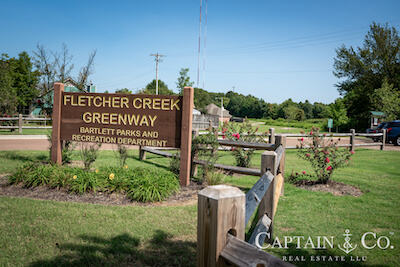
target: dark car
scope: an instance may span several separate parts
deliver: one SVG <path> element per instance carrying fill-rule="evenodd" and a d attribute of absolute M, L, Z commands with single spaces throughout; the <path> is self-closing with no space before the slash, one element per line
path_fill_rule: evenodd
<path fill-rule="evenodd" d="M 382 128 L 385 129 L 386 129 L 387 135 L 387 141 L 390 143 L 392 143 L 397 146 L 400 146 L 400 120 L 395 120 L 393 121 L 388 123 Z"/>
<path fill-rule="evenodd" d="M 389 123 L 387 122 L 383 122 L 379 124 L 376 128 L 368 129 L 367 128 L 367 133 L 380 133 L 382 132 L 382 128 L 383 128 Z M 379 142 L 377 141 L 381 140 L 381 137 L 372 137 L 372 138 L 374 142 Z"/>

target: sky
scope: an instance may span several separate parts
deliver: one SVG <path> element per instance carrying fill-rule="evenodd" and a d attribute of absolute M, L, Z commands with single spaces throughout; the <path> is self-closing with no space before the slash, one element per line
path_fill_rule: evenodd
<path fill-rule="evenodd" d="M 396 0 L 325 0 L 281 1 L 259 0 L 236 1 L 208 0 L 166 0 L 128 1 L 79 0 L 61 1 L 1 0 L 0 11 L 0 52 L 15 58 L 24 50 L 32 56 L 38 44 L 59 53 L 64 42 L 67 46 L 75 67 L 71 76 L 76 77 L 81 67 L 85 65 L 91 51 L 96 50 L 94 73 L 90 79 L 99 92 L 113 92 L 117 89 L 128 88 L 134 92 L 143 88 L 156 77 L 156 62 L 153 53 L 163 55 L 159 64 L 158 78 L 167 84 L 169 89 L 178 92 L 176 84 L 181 68 L 190 68 L 189 75 L 194 87 L 203 88 L 210 92 L 224 92 L 232 91 L 245 95 L 252 95 L 271 103 L 281 103 L 290 98 L 296 102 L 313 102 L 331 103 L 340 96 L 335 86 L 339 80 L 333 75 L 333 65 L 336 54 L 335 50 L 343 45 L 361 47 L 372 22 L 387 24 L 400 30 L 400 1 Z M 200 7 L 202 3 L 201 21 L 200 25 Z"/>

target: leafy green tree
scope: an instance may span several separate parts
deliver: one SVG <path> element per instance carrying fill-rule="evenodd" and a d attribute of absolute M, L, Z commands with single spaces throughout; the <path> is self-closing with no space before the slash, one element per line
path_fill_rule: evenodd
<path fill-rule="evenodd" d="M 313 113 L 313 117 L 316 118 L 325 118 L 329 117 L 329 110 L 328 105 L 322 103 L 316 102 L 312 105 L 314 106 Z"/>
<path fill-rule="evenodd" d="M 334 124 L 336 128 L 336 132 L 338 132 L 339 125 L 340 126 L 344 125 L 349 122 L 348 121 L 347 110 L 345 106 L 344 102 L 342 98 L 339 98 L 335 100 L 335 102 L 329 105 L 329 117 L 333 119 L 333 124 Z"/>
<path fill-rule="evenodd" d="M 178 79 L 178 82 L 176 82 L 177 87 L 179 90 L 179 94 L 183 95 L 183 91 L 184 87 L 189 86 L 193 86 L 194 82 L 190 82 L 190 77 L 188 76 L 189 68 L 181 68 L 181 71 L 179 72 L 180 76 Z"/>
<path fill-rule="evenodd" d="M 9 115 L 14 115 L 18 101 L 17 98 L 17 94 L 15 88 L 13 87 L 14 81 L 13 82 L 12 68 L 11 68 L 8 56 L 6 54 L 2 54 L 2 56 L 0 59 L 0 116 Z"/>
<path fill-rule="evenodd" d="M 116 93 L 121 94 L 132 94 L 132 91 L 126 88 L 121 88 L 123 89 L 118 89 L 114 92 Z"/>
<path fill-rule="evenodd" d="M 156 94 L 156 79 L 152 79 L 154 80 L 148 84 L 147 84 L 145 88 L 138 91 L 139 94 Z M 161 95 L 174 95 L 173 91 L 167 88 L 169 87 L 161 80 L 158 80 L 158 93 Z"/>
<path fill-rule="evenodd" d="M 371 97 L 371 101 L 374 107 L 374 110 L 378 110 L 384 112 L 388 121 L 400 118 L 400 92 L 396 89 L 393 88 L 393 85 L 389 85 L 387 78 L 384 78 L 383 83 L 381 87 L 375 90 Z"/>
<path fill-rule="evenodd" d="M 12 58 L 10 61 L 14 65 L 12 75 L 13 73 L 14 82 L 13 87 L 15 88 L 17 95 L 19 110 L 19 112 L 22 112 L 22 106 L 29 106 L 30 102 L 38 96 L 38 91 L 36 86 L 38 82 L 38 78 L 39 74 L 37 71 L 32 70 L 33 65 L 29 56 L 26 51 L 19 54 L 19 58 L 17 59 Z"/>
<path fill-rule="evenodd" d="M 196 108 L 197 109 L 202 110 L 208 105 L 213 102 L 212 101 L 211 96 L 209 92 L 203 89 L 199 88 L 194 88 L 194 104 Z"/>
<path fill-rule="evenodd" d="M 313 110 L 314 108 L 312 104 L 307 100 L 303 103 L 301 102 L 298 104 L 299 108 L 303 110 L 306 119 L 310 119 L 314 118 L 313 115 Z"/>
<path fill-rule="evenodd" d="M 344 45 L 336 50 L 337 55 L 334 61 L 334 75 L 342 80 L 336 84 L 339 91 L 344 97 L 345 104 L 348 108 L 348 114 L 350 118 L 354 120 L 358 128 L 367 127 L 369 122 L 369 112 L 373 106 L 371 97 L 374 93 L 376 89 L 381 88 L 384 78 L 387 78 L 388 84 L 392 85 L 398 92 L 400 87 L 400 38 L 397 31 L 394 27 L 390 28 L 387 24 L 382 26 L 373 22 L 365 38 L 363 46 L 355 49 L 353 47 L 347 48 Z"/>

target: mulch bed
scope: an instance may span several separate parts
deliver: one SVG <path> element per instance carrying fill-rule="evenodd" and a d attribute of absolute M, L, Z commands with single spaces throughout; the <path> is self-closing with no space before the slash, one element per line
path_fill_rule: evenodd
<path fill-rule="evenodd" d="M 300 188 L 302 188 L 311 191 L 322 191 L 331 193 L 335 196 L 343 196 L 348 195 L 352 196 L 357 197 L 361 196 L 363 193 L 358 187 L 351 185 L 349 185 L 331 180 L 330 180 L 325 184 L 317 183 L 317 181 L 307 180 L 301 180 L 295 182 L 294 185 Z"/>
<path fill-rule="evenodd" d="M 145 203 L 133 201 L 127 198 L 125 194 L 121 193 L 114 193 L 110 194 L 101 192 L 96 192 L 86 193 L 81 195 L 69 192 L 63 188 L 52 188 L 45 186 L 41 186 L 29 188 L 26 188 L 21 185 L 10 185 L 7 176 L 9 175 L 2 174 L 0 177 L 0 196 L 19 197 L 55 201 L 63 201 L 106 205 L 121 206 L 182 206 L 197 203 L 197 195 L 199 191 L 205 187 L 205 185 L 197 183 L 197 181 L 192 181 L 188 187 L 181 187 L 181 191 L 161 202 Z"/>

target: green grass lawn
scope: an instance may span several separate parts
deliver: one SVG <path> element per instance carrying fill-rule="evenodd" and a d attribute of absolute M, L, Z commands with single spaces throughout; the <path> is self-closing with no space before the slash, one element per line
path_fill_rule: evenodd
<path fill-rule="evenodd" d="M 128 265 L 143 266 L 196 266 L 196 237 L 197 209 L 196 205 L 167 207 L 120 207 L 0 197 L 0 266 L 124 266 Z M 295 244 L 286 249 L 273 248 L 266 251 L 279 257 L 304 256 L 308 261 L 311 255 L 345 256 L 347 266 L 397 266 L 400 261 L 400 170 L 398 166 L 400 159 L 400 153 L 393 151 L 380 151 L 364 149 L 357 149 L 353 159 L 353 166 L 337 170 L 332 178 L 337 181 L 357 186 L 365 193 L 360 197 L 334 196 L 329 193 L 307 191 L 285 183 L 285 196 L 280 199 L 274 225 L 274 234 L 283 242 L 285 236 L 299 236 L 310 237 L 315 241 L 318 236 L 334 236 L 335 248 L 323 250 L 305 249 L 297 249 Z M 48 151 L 0 151 L 0 173 L 9 173 L 17 167 L 30 162 L 47 160 Z M 147 165 L 156 168 L 167 168 L 169 159 L 154 155 L 148 153 L 146 162 L 138 162 L 138 151 L 133 149 L 127 162 L 129 166 Z M 376 239 L 383 235 L 389 238 L 393 248 L 381 249 L 377 247 L 370 249 L 363 248 L 360 242 L 362 235 L 367 232 L 376 233 Z M 288 150 L 286 158 L 286 174 L 305 171 L 310 174 L 313 170 L 296 156 L 296 150 Z M 248 191 L 258 178 L 249 176 L 227 176 L 224 182 Z M 347 228 L 351 231 L 351 244 L 357 244 L 357 248 L 347 256 L 336 245 L 344 243 L 344 232 Z M 101 151 L 95 166 L 118 164 L 113 151 Z M 292 262 L 300 266 L 343 266 L 345 263 L 327 262 Z M 226 164 L 234 164 L 234 157 L 226 152 L 221 154 L 219 161 Z M 252 162 L 255 167 L 260 167 L 260 152 L 257 152 Z M 350 261 L 350 256 L 357 257 L 367 257 L 366 262 Z M 369 234 L 366 245 L 372 246 L 377 241 Z"/>
<path fill-rule="evenodd" d="M 22 129 L 22 133 L 20 134 L 18 130 L 19 129 L 14 129 L 14 131 L 10 131 L 9 129 L 0 129 L 0 135 L 46 135 L 50 133 L 51 133 L 51 129 Z"/>

